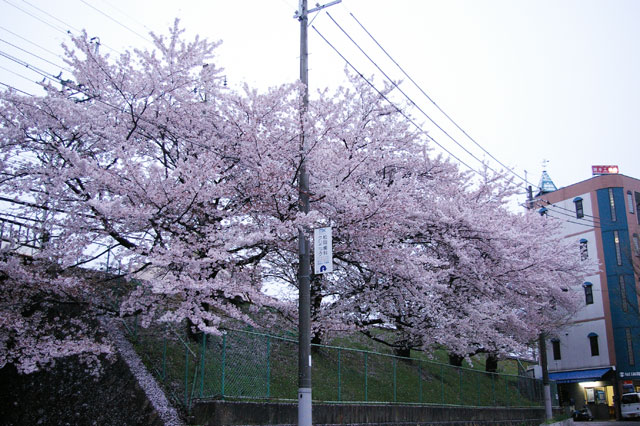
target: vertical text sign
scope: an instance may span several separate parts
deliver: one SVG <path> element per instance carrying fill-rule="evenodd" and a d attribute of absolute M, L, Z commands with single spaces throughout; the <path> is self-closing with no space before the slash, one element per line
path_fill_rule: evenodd
<path fill-rule="evenodd" d="M 314 229 L 314 273 L 317 274 L 332 272 L 333 268 L 332 253 L 332 231 L 331 227 L 320 228 Z"/>

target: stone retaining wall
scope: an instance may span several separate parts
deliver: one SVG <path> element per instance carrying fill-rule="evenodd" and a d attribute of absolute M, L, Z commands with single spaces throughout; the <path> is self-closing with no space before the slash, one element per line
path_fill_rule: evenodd
<path fill-rule="evenodd" d="M 313 409 L 313 425 L 386 425 L 405 426 L 448 425 L 462 426 L 491 425 L 539 425 L 544 420 L 544 408 L 447 407 L 435 406 L 353 404 L 314 404 Z M 269 403 L 210 401 L 199 401 L 194 404 L 189 423 L 212 426 L 233 425 L 297 425 L 297 404 L 289 403 Z"/>

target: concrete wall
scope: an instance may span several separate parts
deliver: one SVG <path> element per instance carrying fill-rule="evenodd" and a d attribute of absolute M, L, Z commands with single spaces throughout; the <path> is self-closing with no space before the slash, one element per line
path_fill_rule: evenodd
<path fill-rule="evenodd" d="M 465 425 L 539 425 L 544 419 L 544 408 L 505 408 L 483 407 L 478 408 L 404 405 L 317 404 L 313 405 L 313 425 L 320 425 L 405 425 L 419 426 L 432 424 Z M 266 403 L 211 401 L 201 401 L 194 404 L 189 423 L 213 426 L 230 425 L 297 425 L 297 405 L 290 403 Z"/>

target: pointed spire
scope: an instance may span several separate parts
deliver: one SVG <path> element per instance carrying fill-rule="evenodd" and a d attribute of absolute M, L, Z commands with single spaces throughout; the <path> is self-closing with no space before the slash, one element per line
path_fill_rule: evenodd
<path fill-rule="evenodd" d="M 557 188 L 553 181 L 551 179 L 549 175 L 546 170 L 543 170 L 541 178 L 539 185 L 539 191 L 538 196 L 547 193 L 552 192 L 557 190 Z"/>

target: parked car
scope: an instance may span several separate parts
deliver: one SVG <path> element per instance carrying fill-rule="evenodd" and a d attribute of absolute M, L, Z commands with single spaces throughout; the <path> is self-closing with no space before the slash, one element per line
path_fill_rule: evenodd
<path fill-rule="evenodd" d="M 589 408 L 588 407 L 584 407 L 584 408 L 578 410 L 574 410 L 572 414 L 573 421 L 574 420 L 585 420 L 590 421 L 594 420 L 594 418 Z"/>
<path fill-rule="evenodd" d="M 622 395 L 621 402 L 621 414 L 623 418 L 640 418 L 640 393 L 634 393 L 626 393 Z"/>

